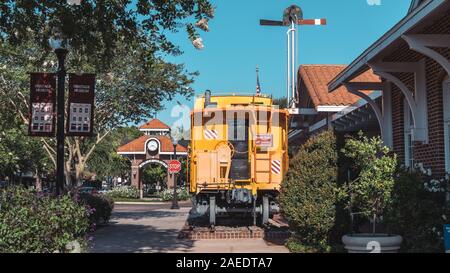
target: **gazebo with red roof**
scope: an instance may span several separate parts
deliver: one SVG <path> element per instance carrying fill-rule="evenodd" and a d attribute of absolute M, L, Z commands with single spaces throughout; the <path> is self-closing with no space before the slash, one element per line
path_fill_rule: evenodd
<path fill-rule="evenodd" d="M 173 158 L 174 152 L 174 146 L 172 143 L 170 136 L 170 127 L 158 119 L 153 119 L 148 122 L 140 126 L 139 129 L 144 135 L 118 148 L 117 153 L 130 159 L 131 163 L 131 184 L 140 190 L 141 197 L 143 196 L 142 177 L 142 169 L 149 164 L 155 163 L 160 165 L 167 169 L 169 161 Z M 176 152 L 177 156 L 187 156 L 187 148 L 179 144 L 176 147 Z M 169 188 L 173 188 L 174 184 L 174 176 L 167 173 L 167 184 Z"/>

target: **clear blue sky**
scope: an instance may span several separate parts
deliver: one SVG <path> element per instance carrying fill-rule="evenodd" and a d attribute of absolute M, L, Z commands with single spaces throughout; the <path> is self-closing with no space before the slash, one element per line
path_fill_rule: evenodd
<path fill-rule="evenodd" d="M 167 57 L 169 61 L 186 64 L 188 71 L 199 71 L 200 75 L 193 86 L 198 95 L 208 88 L 215 92 L 233 92 L 254 93 L 256 84 L 255 73 L 256 64 L 260 67 L 261 92 L 271 94 L 275 97 L 281 97 L 285 94 L 286 62 L 286 27 L 259 27 L 259 19 L 281 19 L 283 10 L 291 4 L 302 6 L 305 18 L 327 18 L 328 26 L 305 26 L 301 28 L 299 38 L 299 64 L 348 64 L 402 18 L 406 15 L 411 0 L 250 0 L 212 0 L 216 10 L 215 17 L 210 23 L 210 33 L 200 32 L 206 47 L 201 51 L 194 49 L 184 32 L 169 36 L 185 53 L 178 57 Z M 170 125 L 176 120 L 170 113 L 177 100 L 192 108 L 194 97 L 190 101 L 178 97 L 175 101 L 166 103 L 166 110 L 158 113 L 157 117 Z M 381 5 L 369 5 L 368 1 L 381 1 Z"/>

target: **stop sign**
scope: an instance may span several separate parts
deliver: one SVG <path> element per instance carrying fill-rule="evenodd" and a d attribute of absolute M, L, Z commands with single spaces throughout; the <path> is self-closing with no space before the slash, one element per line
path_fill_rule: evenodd
<path fill-rule="evenodd" d="M 181 165 L 180 161 L 176 160 L 171 160 L 168 164 L 168 170 L 170 174 L 172 174 L 179 173 L 181 170 Z"/>

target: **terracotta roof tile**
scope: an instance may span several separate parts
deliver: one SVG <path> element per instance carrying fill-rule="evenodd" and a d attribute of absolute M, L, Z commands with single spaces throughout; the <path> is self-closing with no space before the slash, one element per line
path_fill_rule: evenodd
<path fill-rule="evenodd" d="M 341 87 L 331 93 L 328 92 L 328 83 L 342 71 L 346 68 L 346 65 L 302 65 L 299 70 L 298 75 L 300 81 L 303 81 L 307 89 L 309 95 L 315 107 L 322 106 L 329 106 L 333 105 L 338 106 L 348 106 L 353 104 L 362 98 L 350 93 L 345 87 Z M 352 80 L 355 82 L 380 82 L 380 78 L 373 73 L 371 69 Z M 363 91 L 364 93 L 368 94 L 372 91 Z"/>
<path fill-rule="evenodd" d="M 148 139 L 153 138 L 158 139 L 161 145 L 160 150 L 162 152 L 173 152 L 173 145 L 170 138 L 167 136 L 162 136 L 144 135 L 118 148 L 117 152 L 121 153 L 125 153 L 130 152 L 130 153 L 137 152 L 145 152 L 146 150 L 145 144 Z M 179 144 L 177 146 L 177 152 L 187 152 L 187 148 Z"/>
<path fill-rule="evenodd" d="M 158 119 L 152 119 L 152 120 L 140 126 L 140 129 L 170 129 L 170 127 Z"/>

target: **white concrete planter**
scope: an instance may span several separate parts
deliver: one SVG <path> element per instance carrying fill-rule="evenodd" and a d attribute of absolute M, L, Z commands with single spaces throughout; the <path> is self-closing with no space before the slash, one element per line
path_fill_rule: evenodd
<path fill-rule="evenodd" d="M 397 253 L 399 250 L 403 239 L 400 235 L 380 234 L 353 234 L 349 235 L 343 235 L 342 240 L 348 253 Z"/>

